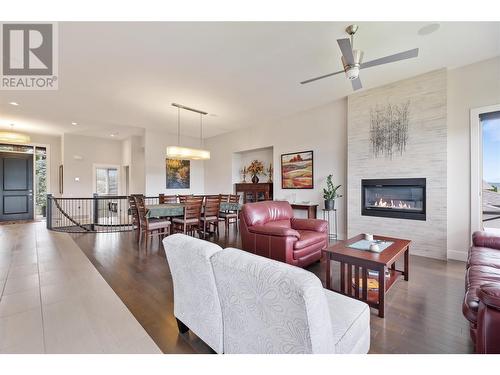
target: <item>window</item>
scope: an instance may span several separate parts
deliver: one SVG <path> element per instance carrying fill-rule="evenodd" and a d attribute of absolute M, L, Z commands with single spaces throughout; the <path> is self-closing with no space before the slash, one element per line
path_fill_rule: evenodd
<path fill-rule="evenodd" d="M 102 195 L 118 195 L 118 168 L 107 168 L 97 167 L 96 170 L 96 193 Z"/>

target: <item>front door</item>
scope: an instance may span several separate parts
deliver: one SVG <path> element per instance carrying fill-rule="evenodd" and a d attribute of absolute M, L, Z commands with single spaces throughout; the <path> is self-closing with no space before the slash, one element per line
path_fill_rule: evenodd
<path fill-rule="evenodd" d="M 0 153 L 0 221 L 21 220 L 28 220 L 33 219 L 33 155 L 28 154 Z"/>

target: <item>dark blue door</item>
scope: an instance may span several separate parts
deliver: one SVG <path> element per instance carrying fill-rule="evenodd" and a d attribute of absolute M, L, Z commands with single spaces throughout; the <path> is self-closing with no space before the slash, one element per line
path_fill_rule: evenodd
<path fill-rule="evenodd" d="M 0 153 L 0 221 L 21 220 L 28 220 L 33 219 L 33 155 L 28 154 Z"/>

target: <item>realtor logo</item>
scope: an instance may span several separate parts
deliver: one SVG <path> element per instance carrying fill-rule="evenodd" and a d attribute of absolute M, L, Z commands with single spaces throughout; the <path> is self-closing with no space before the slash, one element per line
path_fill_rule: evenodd
<path fill-rule="evenodd" d="M 1 26 L 1 50 L 2 54 L 1 63 L 0 89 L 7 90 L 53 90 L 58 88 L 57 66 L 57 25 L 50 23 L 3 23 Z"/>

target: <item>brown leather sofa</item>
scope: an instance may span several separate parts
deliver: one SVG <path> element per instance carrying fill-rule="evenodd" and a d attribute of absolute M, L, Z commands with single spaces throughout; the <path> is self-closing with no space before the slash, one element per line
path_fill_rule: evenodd
<path fill-rule="evenodd" d="M 248 203 L 244 205 L 240 213 L 240 230 L 242 241 L 242 248 L 249 252 L 300 267 L 305 267 L 321 259 L 321 250 L 328 246 L 327 221 L 315 219 L 299 219 L 293 217 L 293 211 L 289 203 L 285 201 L 264 201 L 262 202 Z"/>
<path fill-rule="evenodd" d="M 463 304 L 463 314 L 470 323 L 470 333 L 477 353 L 500 353 L 500 236 L 487 232 L 480 231 L 474 233 L 472 238 L 473 242 L 468 256 L 465 285 L 466 291 Z"/>

